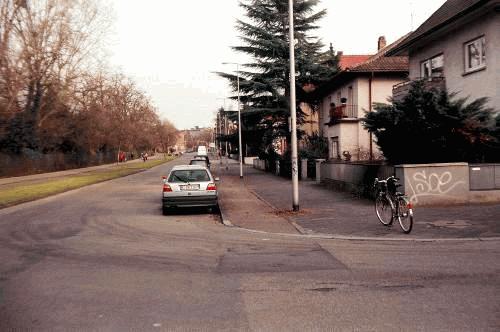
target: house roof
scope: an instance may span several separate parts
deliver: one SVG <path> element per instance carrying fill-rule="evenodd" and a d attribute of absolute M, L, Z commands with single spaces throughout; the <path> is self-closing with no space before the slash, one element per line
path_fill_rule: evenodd
<path fill-rule="evenodd" d="M 420 39 L 431 34 L 436 31 L 451 23 L 457 19 L 491 1 L 492 0 L 448 0 L 411 34 L 396 47 L 386 53 L 389 55 L 399 55 L 408 48 L 411 44 Z"/>
<path fill-rule="evenodd" d="M 379 50 L 376 54 L 370 55 L 342 55 L 340 58 L 341 71 L 334 76 L 331 80 L 320 87 L 314 92 L 318 97 L 326 94 L 338 84 L 354 76 L 369 73 L 374 73 L 378 72 L 387 74 L 400 75 L 407 74 L 409 70 L 408 56 L 393 56 L 389 57 L 385 55 L 395 47 L 396 47 L 410 34 L 406 34 L 394 42 Z M 348 67 L 350 63 L 352 67 Z M 345 59 L 344 63 L 341 62 Z"/>
<path fill-rule="evenodd" d="M 381 57 L 376 59 L 372 61 L 367 61 L 356 66 L 350 69 L 349 71 L 354 72 L 408 72 L 409 68 L 409 62 L 407 56 L 393 56 L 391 57 Z"/>
<path fill-rule="evenodd" d="M 408 72 L 409 68 L 409 62 L 407 56 L 393 56 L 387 57 L 387 53 L 396 47 L 411 34 L 409 33 L 399 38 L 399 39 L 394 42 L 386 46 L 381 49 L 375 54 L 371 56 L 363 62 L 349 69 L 350 71 L 357 72 Z"/>
<path fill-rule="evenodd" d="M 372 55 L 341 55 L 339 61 L 339 66 L 341 70 L 346 70 L 346 69 L 354 67 L 364 62 L 369 59 Z"/>

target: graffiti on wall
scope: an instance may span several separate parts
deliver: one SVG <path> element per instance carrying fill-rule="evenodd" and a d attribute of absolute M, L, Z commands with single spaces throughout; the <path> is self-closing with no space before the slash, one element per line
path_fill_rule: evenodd
<path fill-rule="evenodd" d="M 413 203 L 418 203 L 419 197 L 426 196 L 435 196 L 450 195 L 449 193 L 454 189 L 462 185 L 466 186 L 466 182 L 461 180 L 455 182 L 453 179 L 452 173 L 448 171 L 442 172 L 441 174 L 437 173 L 428 173 L 424 170 L 414 173 L 412 178 L 408 181 L 410 191 L 408 195 Z"/>

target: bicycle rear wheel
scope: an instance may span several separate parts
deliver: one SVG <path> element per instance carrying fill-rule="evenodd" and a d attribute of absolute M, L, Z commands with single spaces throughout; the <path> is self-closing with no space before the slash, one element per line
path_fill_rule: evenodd
<path fill-rule="evenodd" d="M 375 201 L 375 208 L 376 214 L 379 220 L 383 225 L 388 226 L 392 224 L 394 215 L 393 213 L 394 209 L 394 205 L 391 200 L 387 198 L 388 197 L 382 195 L 378 195 Z"/>
<path fill-rule="evenodd" d="M 413 224 L 413 211 L 411 206 L 409 203 L 408 199 L 402 196 L 398 198 L 398 203 L 399 207 L 398 216 L 398 220 L 403 232 L 407 234 L 411 232 Z"/>

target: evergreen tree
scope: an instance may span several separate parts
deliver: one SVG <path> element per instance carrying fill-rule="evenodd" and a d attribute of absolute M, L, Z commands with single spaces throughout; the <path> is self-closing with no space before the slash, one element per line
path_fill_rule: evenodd
<path fill-rule="evenodd" d="M 368 113 L 364 121 L 364 127 L 375 135 L 377 143 L 388 161 L 394 164 L 409 163 L 457 162 L 500 162 L 500 114 L 492 109 L 486 106 L 487 98 L 479 98 L 467 104 L 465 98 L 456 99 L 454 94 L 449 94 L 445 91 L 438 92 L 434 89 L 426 89 L 423 81 L 416 81 L 412 86 L 407 96 L 401 101 L 393 101 L 392 105 L 380 104 L 376 105 L 375 112 Z"/>
<path fill-rule="evenodd" d="M 240 68 L 240 88 L 241 100 L 244 105 L 242 116 L 243 142 L 252 143 L 255 150 L 260 150 L 268 148 L 275 137 L 289 137 L 288 125 L 290 88 L 289 79 L 289 23 L 288 0 L 245 0 L 240 2 L 240 6 L 244 9 L 247 20 L 237 20 L 237 27 L 244 45 L 232 47 L 237 51 L 248 55 L 254 60 Z M 319 53 L 323 45 L 317 37 L 311 36 L 311 32 L 318 28 L 316 22 L 326 15 L 326 10 L 314 11 L 320 0 L 294 0 L 294 9 L 295 55 L 297 75 L 296 79 L 297 105 L 304 101 L 312 105 L 316 102 L 309 97 L 308 88 L 316 86 L 330 79 L 337 70 L 337 60 L 333 52 L 323 54 Z M 234 91 L 237 91 L 237 76 L 232 74 L 218 73 L 229 80 Z M 302 119 L 302 112 L 297 108 L 298 122 Z"/>

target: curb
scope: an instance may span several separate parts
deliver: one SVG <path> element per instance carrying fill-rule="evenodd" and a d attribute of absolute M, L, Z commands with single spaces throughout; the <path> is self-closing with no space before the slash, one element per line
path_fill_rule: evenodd
<path fill-rule="evenodd" d="M 331 234 L 315 233 L 317 234 L 301 234 L 279 233 L 275 233 L 263 231 L 244 228 L 235 225 L 223 217 L 222 221 L 225 226 L 251 233 L 260 234 L 272 235 L 285 237 L 289 237 L 311 239 L 336 240 L 351 241 L 390 242 L 404 242 L 425 243 L 436 242 L 434 243 L 445 242 L 470 242 L 474 241 L 485 242 L 489 242 L 500 241 L 500 237 L 480 238 L 481 237 L 475 238 L 404 238 L 396 237 L 398 238 L 391 237 L 383 238 L 373 237 L 347 236 Z"/>
<path fill-rule="evenodd" d="M 236 227 L 235 225 L 231 223 L 227 216 L 223 211 L 223 204 L 222 206 L 219 202 L 219 211 L 223 225 L 229 227 Z"/>

